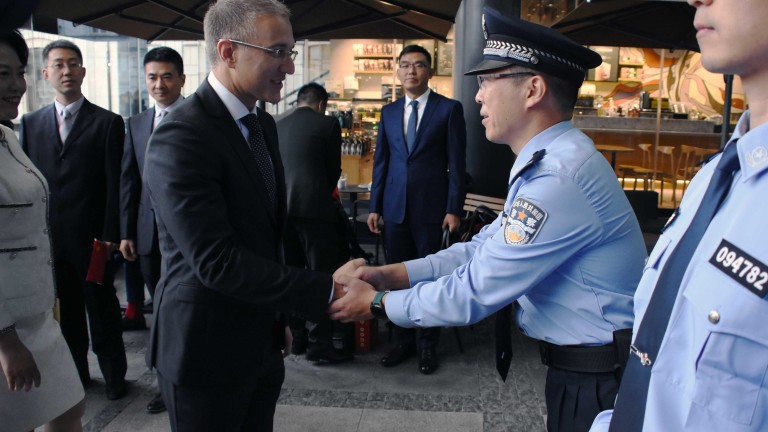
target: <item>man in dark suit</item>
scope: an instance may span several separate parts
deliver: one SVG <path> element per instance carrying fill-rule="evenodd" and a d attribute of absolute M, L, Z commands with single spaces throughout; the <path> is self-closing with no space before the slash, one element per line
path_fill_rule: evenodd
<path fill-rule="evenodd" d="M 122 162 L 121 183 L 121 237 L 120 250 L 124 258 L 131 263 L 137 260 L 143 277 L 152 298 L 160 275 L 160 263 L 161 259 L 154 213 L 148 194 L 142 183 L 145 154 L 150 135 L 159 122 L 182 101 L 181 90 L 185 82 L 182 58 L 177 51 L 167 47 L 159 47 L 148 51 L 144 58 L 145 81 L 148 91 L 156 102 L 156 106 L 128 119 Z M 137 292 L 130 291 L 130 287 L 126 283 L 126 295 L 128 299 L 128 305 L 123 321 L 123 328 L 145 328 L 143 312 L 144 294 L 143 287 Z M 166 409 L 159 393 L 147 404 L 147 412 L 158 413 Z"/>
<path fill-rule="evenodd" d="M 50 217 L 56 281 L 61 310 L 61 327 L 84 385 L 90 381 L 87 358 L 90 331 L 92 349 L 97 356 L 106 384 L 106 395 L 111 400 L 121 398 L 125 393 L 126 357 L 122 338 L 120 307 L 113 284 L 115 270 L 112 261 L 107 264 L 103 287 L 85 280 L 94 239 L 108 241 L 110 250 L 116 249 L 119 238 L 119 189 L 120 161 L 124 136 L 124 122 L 120 116 L 92 104 L 83 96 L 81 88 L 85 73 L 81 51 L 71 42 L 59 40 L 47 45 L 43 51 L 44 66 L 42 74 L 55 90 L 54 103 L 22 117 L 20 139 L 23 148 L 48 181 L 51 190 Z M 86 327 L 86 311 L 90 327 Z"/>
<path fill-rule="evenodd" d="M 405 92 L 405 97 L 383 107 L 380 122 L 375 155 L 368 226 L 372 232 L 379 233 L 380 216 L 384 221 L 384 240 L 389 264 L 427 256 L 440 250 L 443 229 L 457 230 L 463 206 L 466 138 L 462 104 L 430 91 L 428 84 L 431 77 L 431 56 L 423 47 L 411 45 L 404 48 L 400 54 L 397 74 Z M 417 353 L 416 330 L 396 327 L 396 346 L 380 360 L 384 367 L 394 366 Z M 439 328 L 420 329 L 418 346 L 420 372 L 427 375 L 435 371 L 438 365 L 435 349 L 439 335 Z"/>
<path fill-rule="evenodd" d="M 297 96 L 298 106 L 292 113 L 277 122 L 280 151 L 285 171 L 287 196 L 287 226 L 285 241 L 286 264 L 302 268 L 307 268 L 331 274 L 342 264 L 349 259 L 349 249 L 344 228 L 340 225 L 338 201 L 332 197 L 341 171 L 341 131 L 339 123 L 333 118 L 324 115 L 328 100 L 328 92 L 316 82 L 301 87 Z M 352 345 L 350 324 L 333 323 L 329 318 L 318 321 L 308 334 L 304 319 L 290 317 L 289 322 L 293 336 L 292 354 L 300 354 L 306 351 L 308 361 L 338 363 L 352 359 Z M 335 348 L 332 341 L 335 326 L 335 334 L 341 335 L 347 346 Z"/>
<path fill-rule="evenodd" d="M 285 373 L 281 351 L 286 345 L 286 324 L 279 319 L 279 312 L 300 312 L 313 321 L 324 317 L 334 288 L 331 275 L 286 266 L 281 262 L 286 203 L 285 184 L 275 124 L 271 116 L 256 106 L 257 101 L 279 102 L 283 79 L 294 72 L 294 40 L 287 7 L 278 0 L 220 0 L 211 6 L 203 20 L 208 59 L 213 69 L 195 93 L 183 101 L 152 133 L 146 155 L 144 178 L 156 216 L 163 269 L 155 293 L 155 311 L 147 354 L 148 365 L 156 369 L 173 431 L 248 430 L 271 431 L 274 412 Z"/>
<path fill-rule="evenodd" d="M 159 47 L 148 51 L 144 58 L 145 81 L 148 91 L 156 102 L 156 106 L 133 116 L 127 122 L 125 142 L 123 151 L 120 187 L 120 227 L 121 237 L 120 250 L 124 258 L 130 262 L 138 261 L 142 276 L 152 297 L 160 274 L 160 255 L 154 214 L 149 197 L 142 184 L 145 152 L 150 135 L 159 122 L 181 102 L 181 90 L 185 82 L 182 59 L 178 52 L 168 47 Z M 142 310 L 144 299 L 143 285 L 141 291 L 133 292 L 126 285 L 126 294 L 128 302 L 124 319 L 124 329 L 145 328 Z"/>

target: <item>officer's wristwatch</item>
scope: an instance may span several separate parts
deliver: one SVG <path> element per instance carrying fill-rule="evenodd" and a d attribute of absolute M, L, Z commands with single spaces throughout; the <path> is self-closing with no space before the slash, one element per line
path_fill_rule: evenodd
<path fill-rule="evenodd" d="M 387 318 L 384 304 L 381 302 L 384 296 L 390 292 L 388 291 L 384 291 L 382 292 L 378 292 L 375 296 L 370 305 L 370 311 L 372 315 L 376 318 Z"/>

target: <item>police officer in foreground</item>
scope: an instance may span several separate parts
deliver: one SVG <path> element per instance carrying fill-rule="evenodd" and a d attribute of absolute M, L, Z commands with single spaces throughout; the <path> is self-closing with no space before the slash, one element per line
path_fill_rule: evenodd
<path fill-rule="evenodd" d="M 426 258 L 380 267 L 366 267 L 363 260 L 351 261 L 336 272 L 336 281 L 344 285 L 348 294 L 331 305 L 332 319 L 353 320 L 385 316 L 399 326 L 458 326 L 479 321 L 497 311 L 497 360 L 502 377 L 506 376 L 510 360 L 509 305 L 518 301 L 517 324 L 525 334 L 540 341 L 543 361 L 549 366 L 545 391 L 549 431 L 586 431 L 599 411 L 613 406 L 618 387 L 614 366 L 618 362 L 613 333 L 633 326 L 632 300 L 646 254 L 638 222 L 607 160 L 596 150 L 592 141 L 571 124 L 572 109 L 587 70 L 601 64 L 601 57 L 548 28 L 502 15 L 492 8 L 485 8 L 483 26 L 486 39 L 483 61 L 466 74 L 478 76 L 479 90 L 476 96 L 488 140 L 508 145 L 517 156 L 510 174 L 509 190 L 503 214 L 467 243 L 460 243 Z"/>
<path fill-rule="evenodd" d="M 694 22 L 704 67 L 711 72 L 739 75 L 751 108 L 742 115 L 733 135 L 721 154 L 709 161 L 693 179 L 674 218 L 670 220 L 649 259 L 635 297 L 636 317 L 632 351 L 614 411 L 602 412 L 593 425 L 593 431 L 701 431 L 755 432 L 768 430 L 768 332 L 765 319 L 768 315 L 768 250 L 765 239 L 765 222 L 768 217 L 768 124 L 768 27 L 768 3 L 764 0 L 687 0 L 697 9 Z"/>

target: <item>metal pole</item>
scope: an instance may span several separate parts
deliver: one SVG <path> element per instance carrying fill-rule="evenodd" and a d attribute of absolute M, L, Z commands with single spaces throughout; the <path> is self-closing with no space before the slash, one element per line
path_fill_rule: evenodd
<path fill-rule="evenodd" d="M 724 148 L 730 137 L 730 128 L 731 106 L 732 102 L 733 80 L 734 79 L 733 75 L 724 75 L 725 87 L 725 96 L 723 108 L 723 123 L 721 131 L 721 136 L 720 149 Z"/>
<path fill-rule="evenodd" d="M 663 76 L 665 63 L 665 49 L 661 49 L 660 66 L 659 85 L 657 103 L 657 116 L 654 147 L 653 150 L 653 163 L 652 168 L 654 172 L 653 177 L 655 183 L 656 177 L 658 148 L 660 143 L 661 116 L 664 87 L 664 80 Z M 660 203 L 663 198 L 664 197 L 660 197 Z"/>

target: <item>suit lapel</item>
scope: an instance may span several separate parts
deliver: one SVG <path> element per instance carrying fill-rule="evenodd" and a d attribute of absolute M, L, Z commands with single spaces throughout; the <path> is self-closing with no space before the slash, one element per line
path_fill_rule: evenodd
<path fill-rule="evenodd" d="M 394 118 L 390 118 L 390 130 L 399 132 L 392 138 L 388 138 L 393 141 L 394 141 L 403 153 L 403 154 L 408 155 L 408 150 L 406 140 L 406 133 L 404 121 L 405 101 L 405 97 L 402 97 L 394 102 L 395 113 Z M 390 146 L 392 146 L 393 142 L 390 142 Z"/>
<path fill-rule="evenodd" d="M 143 176 L 143 170 L 144 158 L 149 140 L 152 132 L 153 132 L 153 126 L 155 114 L 155 108 L 148 109 L 142 115 L 137 118 L 136 131 L 134 142 L 134 150 L 137 162 Z"/>
<path fill-rule="evenodd" d="M 48 112 L 43 115 L 43 123 L 42 129 L 43 133 L 49 135 L 44 138 L 45 142 L 54 143 L 53 152 L 60 156 L 63 152 L 62 144 L 58 130 L 58 122 L 55 104 L 51 104 L 48 109 Z"/>
<path fill-rule="evenodd" d="M 240 161 L 254 185 L 257 192 L 261 198 L 260 200 L 269 211 L 270 217 L 276 222 L 275 212 L 271 210 L 270 199 L 256 162 L 251 154 L 247 143 L 236 122 L 232 117 L 224 104 L 210 85 L 205 79 L 197 91 L 204 103 L 204 108 L 212 119 L 211 126 L 219 129 L 221 134 L 221 142 L 223 146 L 229 146 L 236 155 L 236 159 Z"/>
<path fill-rule="evenodd" d="M 61 155 L 64 155 L 72 144 L 76 142 L 79 137 L 89 126 L 94 110 L 94 106 L 85 98 L 76 117 L 71 130 L 69 133 L 61 151 Z"/>
<path fill-rule="evenodd" d="M 436 110 L 439 103 L 439 101 L 436 93 L 431 92 L 428 98 L 426 108 L 422 115 L 421 120 L 418 125 L 415 144 L 413 149 L 412 154 L 416 153 L 420 147 L 421 138 L 423 135 L 425 130 L 428 126 L 431 118 Z"/>

